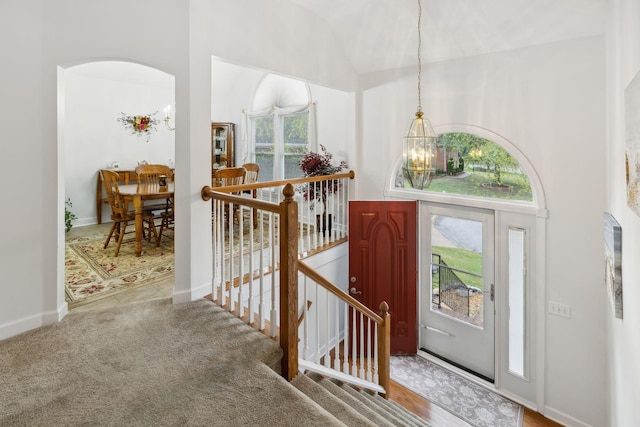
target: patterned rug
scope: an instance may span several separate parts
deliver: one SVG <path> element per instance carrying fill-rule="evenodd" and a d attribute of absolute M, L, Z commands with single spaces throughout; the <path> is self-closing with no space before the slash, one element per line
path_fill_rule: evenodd
<path fill-rule="evenodd" d="M 413 355 L 391 357 L 391 379 L 438 405 L 474 426 L 479 427 L 522 427 L 524 408 L 520 405 L 515 403 L 429 361 L 422 357 Z"/>
<path fill-rule="evenodd" d="M 115 245 L 113 240 L 105 250 L 103 247 L 106 235 L 100 234 L 67 239 L 65 250 L 65 289 L 66 299 L 70 308 L 136 287 L 153 283 L 166 279 L 174 274 L 174 257 L 171 239 L 163 239 L 161 246 L 157 247 L 154 242 L 143 241 L 143 254 L 139 257 L 135 257 L 135 246 L 134 242 L 122 244 L 118 257 L 114 257 Z"/>

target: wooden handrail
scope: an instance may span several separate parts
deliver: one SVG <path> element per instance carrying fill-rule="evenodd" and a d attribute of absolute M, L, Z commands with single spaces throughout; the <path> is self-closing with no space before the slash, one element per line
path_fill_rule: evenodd
<path fill-rule="evenodd" d="M 322 276 L 302 261 L 298 261 L 298 267 L 299 271 L 320 285 L 339 298 L 345 300 L 349 305 L 354 307 L 380 325 L 384 322 L 384 319 L 373 311 L 357 300 L 350 295 L 346 293 Z"/>
<path fill-rule="evenodd" d="M 283 351 L 281 375 L 290 381 L 298 374 L 298 329 L 305 316 L 298 313 L 298 273 L 300 272 L 378 325 L 377 332 L 377 342 L 378 364 L 376 368 L 379 385 L 385 393 L 385 398 L 389 397 L 390 374 L 389 370 L 390 356 L 390 322 L 389 307 L 385 301 L 380 306 L 380 314 L 378 314 L 327 280 L 306 264 L 298 259 L 298 205 L 294 199 L 295 191 L 294 184 L 342 179 L 355 177 L 354 171 L 348 173 L 296 179 L 284 181 L 275 181 L 232 186 L 214 187 L 204 186 L 201 191 L 202 200 L 208 201 L 212 199 L 237 204 L 278 214 L 280 219 L 279 247 L 280 311 L 279 309 L 280 345 Z M 269 188 L 283 186 L 282 192 L 284 199 L 281 203 L 274 203 L 252 198 L 244 197 L 233 193 L 260 188 Z"/>
<path fill-rule="evenodd" d="M 378 375 L 378 383 L 385 391 L 384 397 L 388 399 L 390 391 L 390 340 L 391 322 L 388 304 L 383 301 L 380 305 L 380 315 L 377 314 L 350 295 L 346 293 L 322 276 L 302 261 L 298 261 L 298 270 L 303 274 L 346 303 L 372 320 L 378 325 L 377 338 L 378 367 L 376 367 Z"/>
<path fill-rule="evenodd" d="M 340 179 L 343 178 L 355 179 L 355 171 L 349 171 L 349 172 L 330 175 L 325 175 L 312 177 L 298 178 L 283 180 L 260 182 L 246 184 L 214 187 L 204 186 L 202 193 L 204 198 L 204 188 L 209 188 L 213 191 L 226 193 L 257 189 L 283 186 L 287 184 L 292 184 L 292 185 L 305 183 Z"/>
<path fill-rule="evenodd" d="M 228 194 L 218 191 L 218 188 L 228 188 L 226 187 L 214 187 L 204 186 L 201 191 L 201 196 L 204 201 L 209 201 L 215 196 L 216 199 L 226 202 L 230 202 L 236 204 L 242 204 L 252 208 L 255 208 L 276 213 L 280 212 L 279 208 L 279 204 L 265 201 L 258 199 L 250 198 L 232 194 Z M 229 188 L 234 187 L 241 187 L 239 186 L 228 186 Z"/>

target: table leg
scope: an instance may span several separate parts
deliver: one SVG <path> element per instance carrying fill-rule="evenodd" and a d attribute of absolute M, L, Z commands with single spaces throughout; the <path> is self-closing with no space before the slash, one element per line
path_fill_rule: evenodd
<path fill-rule="evenodd" d="M 135 253 L 137 257 L 141 256 L 142 246 L 142 238 L 143 222 L 142 218 L 143 208 L 143 203 L 140 195 L 133 196 L 133 204 L 135 212 L 135 245 Z"/>

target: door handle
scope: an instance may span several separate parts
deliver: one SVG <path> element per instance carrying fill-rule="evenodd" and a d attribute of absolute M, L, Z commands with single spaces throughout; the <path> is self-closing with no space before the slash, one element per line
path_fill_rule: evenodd
<path fill-rule="evenodd" d="M 358 294 L 362 294 L 362 291 L 358 291 L 355 287 L 351 287 L 350 290 L 350 294 L 354 295 Z"/>
<path fill-rule="evenodd" d="M 492 283 L 490 287 L 490 290 L 483 290 L 484 295 L 485 294 L 489 294 L 491 301 L 494 301 L 495 299 L 495 287 L 493 283 Z"/>

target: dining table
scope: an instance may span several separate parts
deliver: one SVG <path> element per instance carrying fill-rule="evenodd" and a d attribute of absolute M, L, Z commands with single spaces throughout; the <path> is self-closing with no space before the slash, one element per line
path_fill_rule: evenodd
<path fill-rule="evenodd" d="M 174 182 L 168 182 L 166 188 L 160 188 L 157 186 L 149 186 L 142 184 L 128 184 L 119 186 L 120 195 L 124 198 L 125 202 L 132 202 L 135 213 L 135 254 L 138 258 L 142 253 L 143 225 L 143 211 L 145 201 L 165 199 L 173 198 L 174 194 Z"/>

